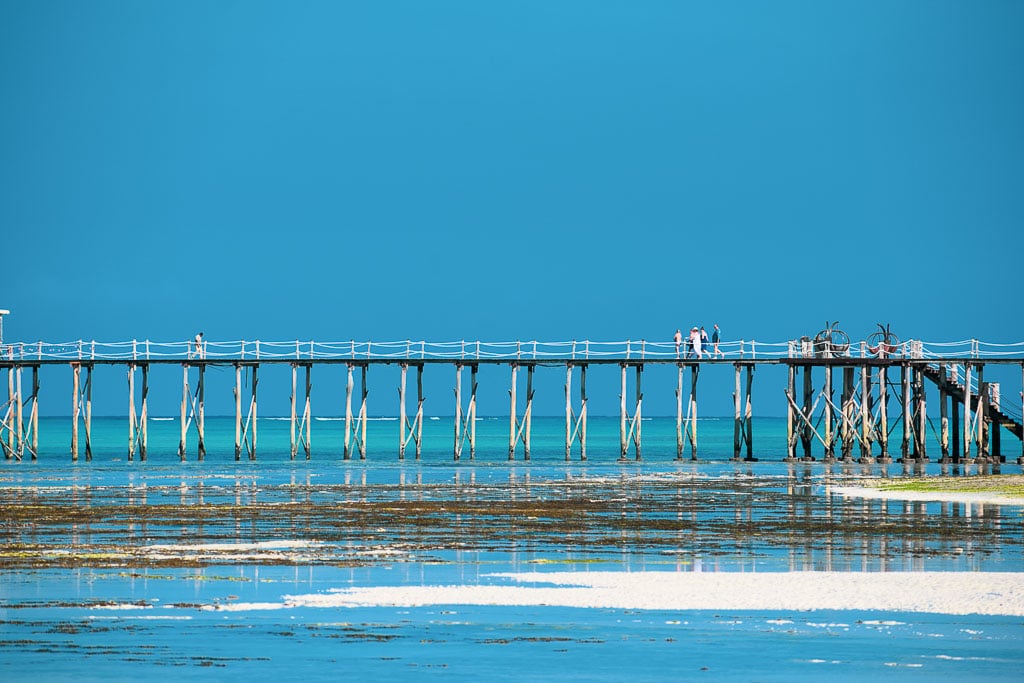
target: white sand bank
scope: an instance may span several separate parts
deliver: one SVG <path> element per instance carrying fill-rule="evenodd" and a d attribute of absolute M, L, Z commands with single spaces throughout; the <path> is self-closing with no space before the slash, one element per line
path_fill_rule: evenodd
<path fill-rule="evenodd" d="M 1010 497 L 992 492 L 923 491 L 891 490 L 884 490 L 876 488 L 852 486 L 830 486 L 829 491 L 834 494 L 850 497 L 855 497 L 892 500 L 947 502 L 969 504 L 983 504 L 1024 506 L 1024 499 Z"/>
<path fill-rule="evenodd" d="M 635 609 L 714 610 L 856 610 L 1024 616 L 1024 573 L 936 572 L 864 573 L 815 572 L 764 573 L 636 572 L 575 572 L 571 573 L 524 573 L 495 575 L 526 585 L 379 586 L 338 590 L 330 593 L 286 596 L 283 603 L 242 603 L 210 607 L 233 611 L 319 607 L 466 605 L 540 606 Z"/>

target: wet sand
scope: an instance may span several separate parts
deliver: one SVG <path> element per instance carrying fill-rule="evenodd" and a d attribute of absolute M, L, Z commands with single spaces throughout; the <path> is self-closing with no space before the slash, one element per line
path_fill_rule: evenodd
<path fill-rule="evenodd" d="M 725 572 L 643 572 L 579 572 L 494 574 L 493 578 L 510 580 L 515 585 L 447 585 L 358 587 L 317 594 L 287 596 L 279 603 L 240 603 L 207 607 L 212 610 L 240 611 L 313 607 L 332 608 L 382 606 L 471 605 L 538 606 L 657 610 L 843 610 L 1024 616 L 1024 573 L 976 572 L 776 572 L 747 573 Z"/>

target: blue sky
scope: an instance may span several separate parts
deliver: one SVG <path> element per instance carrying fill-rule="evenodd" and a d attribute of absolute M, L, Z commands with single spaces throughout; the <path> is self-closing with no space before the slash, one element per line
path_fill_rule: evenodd
<path fill-rule="evenodd" d="M 679 325 L 720 323 L 726 337 L 779 341 L 813 333 L 835 319 L 855 339 L 887 321 L 904 339 L 1024 341 L 1019 290 L 1024 218 L 1024 4 L 1017 2 L 336 2 L 5 1 L 0 4 L 0 291 L 6 340 L 128 339 L 183 340 L 201 328 L 209 339 L 668 339 Z"/>

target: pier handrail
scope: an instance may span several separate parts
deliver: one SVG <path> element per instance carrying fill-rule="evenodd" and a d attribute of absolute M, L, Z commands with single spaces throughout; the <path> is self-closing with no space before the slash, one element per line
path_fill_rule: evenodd
<path fill-rule="evenodd" d="M 187 360 L 195 358 L 226 360 L 294 359 L 299 360 L 335 359 L 370 360 L 527 360 L 568 359 L 580 361 L 595 359 L 634 361 L 641 360 L 696 359 L 696 354 L 687 355 L 687 344 L 676 345 L 674 341 L 635 339 L 620 341 L 584 340 L 558 341 L 523 340 L 509 341 L 458 340 L 433 342 L 421 340 L 371 341 L 326 341 L 304 340 L 276 341 L 248 340 L 203 341 L 198 352 L 193 341 L 168 341 L 135 340 L 107 342 L 80 340 L 65 342 L 7 342 L 0 350 L 0 360 L 30 361 L 35 360 Z M 879 357 L 937 360 L 973 358 L 1024 358 L 1024 342 L 996 343 L 972 339 L 949 342 L 905 341 L 886 349 L 873 348 L 861 340 L 839 348 L 815 343 L 806 338 L 781 342 L 737 340 L 719 342 L 717 358 L 730 360 L 823 357 L 846 358 Z M 713 357 L 713 346 L 702 351 L 702 358 Z"/>

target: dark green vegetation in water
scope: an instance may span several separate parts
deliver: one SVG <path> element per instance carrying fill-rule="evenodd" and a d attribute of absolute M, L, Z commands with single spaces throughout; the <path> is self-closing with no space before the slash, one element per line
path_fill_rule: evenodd
<path fill-rule="evenodd" d="M 291 482 L 262 484 L 256 476 L 189 476 L 177 484 L 109 486 L 0 486 L 0 505 L 4 511 L 0 568 L 204 567 L 218 565 L 308 565 L 365 566 L 405 562 L 450 563 L 454 553 L 515 554 L 540 562 L 617 562 L 627 553 L 667 562 L 720 561 L 735 565 L 783 563 L 780 568 L 844 570 L 863 567 L 920 568 L 925 558 L 969 557 L 978 562 L 989 555 L 1020 558 L 1022 515 L 965 514 L 961 505 L 847 498 L 826 494 L 821 481 L 798 475 L 704 477 L 688 473 L 648 473 L 611 477 L 511 478 L 507 481 L 402 482 L 393 484 Z M 954 478 L 956 488 L 1000 482 L 998 490 L 1021 490 L 1023 476 Z M 913 487 L 943 485 L 942 478 L 871 481 L 876 485 Z"/>

